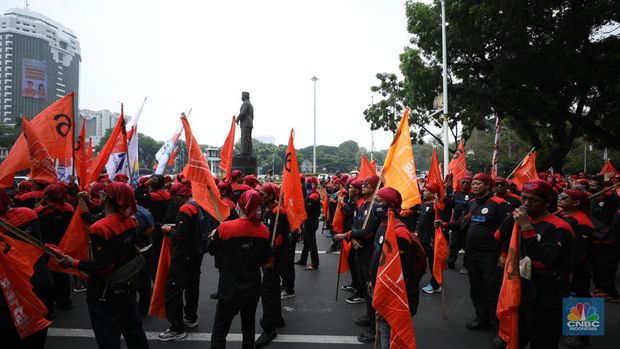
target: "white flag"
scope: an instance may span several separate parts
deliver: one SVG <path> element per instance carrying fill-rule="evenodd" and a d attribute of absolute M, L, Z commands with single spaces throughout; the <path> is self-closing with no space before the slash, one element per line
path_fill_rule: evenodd
<path fill-rule="evenodd" d="M 139 119 L 146 101 L 147 97 L 146 96 L 132 123 L 131 130 L 131 137 L 128 141 L 128 162 L 129 168 L 131 175 L 130 181 L 130 185 L 137 186 L 139 177 L 139 140 L 137 128 Z"/>
<path fill-rule="evenodd" d="M 180 137 L 182 129 L 182 124 L 180 123 L 172 137 L 167 141 L 163 145 L 156 154 L 156 159 L 158 163 L 157 168 L 154 174 L 163 174 L 169 159 L 176 146 L 177 142 Z"/>

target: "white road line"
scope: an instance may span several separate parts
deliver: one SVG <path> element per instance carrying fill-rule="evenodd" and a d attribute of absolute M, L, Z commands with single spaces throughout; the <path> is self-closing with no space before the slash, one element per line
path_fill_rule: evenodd
<path fill-rule="evenodd" d="M 279 334 L 273 342 L 288 343 L 300 343 L 323 344 L 361 344 L 355 336 L 316 335 Z M 68 328 L 48 328 L 48 336 L 59 337 L 94 338 L 94 332 L 90 329 Z M 211 333 L 189 332 L 185 341 L 210 341 L 211 337 Z M 242 342 L 242 335 L 239 333 L 229 333 L 227 337 L 227 341 L 232 342 Z M 158 332 L 146 332 L 147 340 L 158 340 Z M 258 334 L 255 336 L 258 338 Z"/>
<path fill-rule="evenodd" d="M 296 254 L 300 254 L 303 252 L 300 250 L 296 250 L 295 252 Z M 318 251 L 318 254 L 326 254 L 326 251 Z M 341 252 L 337 251 L 332 253 L 330 254 L 338 254 Z"/>

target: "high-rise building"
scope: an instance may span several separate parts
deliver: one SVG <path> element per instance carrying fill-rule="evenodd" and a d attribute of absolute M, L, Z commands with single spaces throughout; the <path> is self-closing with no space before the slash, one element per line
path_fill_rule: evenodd
<path fill-rule="evenodd" d="M 0 123 L 13 124 L 20 115 L 32 117 L 57 100 L 71 92 L 76 92 L 75 115 L 77 115 L 77 94 L 79 86 L 79 68 L 81 60 L 79 42 L 73 31 L 59 23 L 39 13 L 27 9 L 13 8 L 0 15 Z"/>
<path fill-rule="evenodd" d="M 106 133 L 108 129 L 114 128 L 120 116 L 120 113 L 103 110 L 95 111 L 84 109 L 79 109 L 79 117 L 76 117 L 76 128 L 79 132 L 81 129 L 82 122 L 86 122 L 85 133 L 85 137 L 87 141 L 92 136 L 93 146 L 99 146 L 102 138 Z M 129 124 L 131 120 L 131 116 L 127 115 L 124 115 L 125 123 Z"/>

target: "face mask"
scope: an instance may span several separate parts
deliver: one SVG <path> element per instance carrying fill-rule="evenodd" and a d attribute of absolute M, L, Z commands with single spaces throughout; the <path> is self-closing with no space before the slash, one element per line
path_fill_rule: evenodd
<path fill-rule="evenodd" d="M 380 204 L 376 202 L 374 202 L 372 206 L 372 210 L 373 216 L 377 218 L 378 219 L 383 219 L 387 214 L 387 210 L 388 212 L 389 205 L 385 204 Z"/>

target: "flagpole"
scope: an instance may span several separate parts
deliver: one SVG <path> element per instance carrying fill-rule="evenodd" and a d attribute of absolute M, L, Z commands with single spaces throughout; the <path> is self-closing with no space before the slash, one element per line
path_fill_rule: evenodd
<path fill-rule="evenodd" d="M 72 162 L 72 173 L 73 181 L 75 181 L 75 133 L 76 129 L 75 120 L 75 96 L 73 91 L 72 94 L 72 131 Z"/>
<path fill-rule="evenodd" d="M 341 240 L 340 247 L 339 264 L 338 262 L 337 276 L 336 293 L 336 297 L 335 298 L 337 302 L 338 300 L 339 289 L 340 273 L 341 275 L 340 270 L 342 265 L 342 261 L 344 248 L 344 240 Z"/>
<path fill-rule="evenodd" d="M 273 232 L 272 234 L 271 243 L 271 247 L 273 248 L 275 244 L 275 238 L 279 220 L 281 209 L 281 204 L 280 204 L 283 200 L 283 198 L 284 190 L 280 190 L 280 193 L 279 198 L 277 204 L 278 206 L 275 219 Z"/>
<path fill-rule="evenodd" d="M 445 283 L 446 285 L 446 280 L 443 276 L 443 265 L 441 266 L 442 280 L 442 284 L 439 286 L 442 288 L 441 297 L 442 307 L 441 314 L 444 319 L 448 319 L 447 312 L 447 304 L 446 297 L 445 292 L 446 294 L 446 290 Z M 438 199 L 436 195 L 435 196 L 435 201 L 434 205 L 435 215 L 435 220 L 439 220 L 439 210 Z M 436 245 L 436 241 L 435 240 L 435 245 L 433 251 L 434 252 L 437 247 Z M 443 234 L 443 228 L 440 233 Z M 448 248 L 448 254 L 449 252 L 449 246 Z M 434 260 L 435 262 L 435 257 Z"/>
<path fill-rule="evenodd" d="M 529 156 L 536 148 L 537 147 L 533 147 L 526 155 L 521 161 L 510 174 L 505 178 L 509 179 L 523 163 L 523 162 L 527 156 Z"/>

